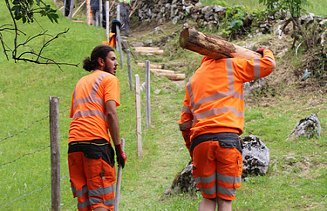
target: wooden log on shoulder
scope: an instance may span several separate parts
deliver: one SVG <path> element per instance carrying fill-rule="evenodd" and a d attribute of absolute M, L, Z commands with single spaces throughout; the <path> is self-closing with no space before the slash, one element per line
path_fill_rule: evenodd
<path fill-rule="evenodd" d="M 235 57 L 249 59 L 256 59 L 261 58 L 261 55 L 258 53 L 242 47 L 229 42 L 217 37 L 211 35 L 207 35 L 196 30 L 192 28 L 184 28 L 180 34 L 179 42 L 181 47 L 198 53 L 209 57 L 214 59 L 227 58 L 231 58 Z"/>

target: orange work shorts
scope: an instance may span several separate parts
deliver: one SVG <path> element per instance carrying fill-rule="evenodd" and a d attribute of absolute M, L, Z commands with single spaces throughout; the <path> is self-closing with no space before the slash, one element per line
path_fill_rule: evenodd
<path fill-rule="evenodd" d="M 114 199 L 115 195 L 114 190 L 114 186 L 116 179 L 114 166 L 111 166 L 101 158 L 95 159 L 86 158 L 83 152 L 72 152 L 68 154 L 68 159 L 70 178 L 73 195 L 78 198 L 78 211 L 88 211 L 96 209 L 94 208 L 102 207 L 113 211 L 114 205 Z"/>
<path fill-rule="evenodd" d="M 219 141 L 207 141 L 197 145 L 193 151 L 193 176 L 197 184 L 197 186 L 200 190 L 203 198 L 212 199 L 220 198 L 226 200 L 231 200 L 235 199 L 236 195 L 236 189 L 241 186 L 242 164 L 242 156 L 240 152 L 235 148 L 225 148 L 220 146 Z"/>

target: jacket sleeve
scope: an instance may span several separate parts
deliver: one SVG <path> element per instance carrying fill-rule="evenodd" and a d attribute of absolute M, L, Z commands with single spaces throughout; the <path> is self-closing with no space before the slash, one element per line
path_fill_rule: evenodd
<path fill-rule="evenodd" d="M 179 127 L 181 131 L 183 131 L 191 128 L 192 127 L 193 117 L 192 113 L 190 109 L 190 100 L 187 89 L 185 89 L 185 93 L 182 110 L 181 109 L 181 114 L 179 123 Z"/>
<path fill-rule="evenodd" d="M 247 82 L 261 78 L 262 78 L 268 75 L 275 69 L 276 65 L 274 57 L 272 52 L 268 49 L 264 49 L 263 53 L 263 57 L 259 59 L 245 60 L 247 59 L 236 59 L 232 60 L 234 61 L 233 65 L 236 66 L 236 73 L 240 79 L 244 82 Z"/>
<path fill-rule="evenodd" d="M 71 100 L 70 111 L 70 116 L 69 114 L 70 118 L 73 118 L 74 112 L 74 98 L 75 90 L 72 94 Z"/>
<path fill-rule="evenodd" d="M 179 124 L 179 128 L 182 133 L 185 143 L 186 146 L 189 150 L 190 146 L 190 130 L 192 127 L 193 121 L 193 117 L 192 113 L 190 109 L 190 100 L 187 89 L 185 89 L 185 95 L 182 109 Z"/>

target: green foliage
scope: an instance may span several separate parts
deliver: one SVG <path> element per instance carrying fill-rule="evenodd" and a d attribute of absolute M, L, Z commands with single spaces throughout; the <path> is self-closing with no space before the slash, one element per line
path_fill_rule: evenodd
<path fill-rule="evenodd" d="M 226 10 L 226 14 L 221 28 L 223 35 L 224 36 L 234 38 L 238 35 L 240 35 L 244 33 L 245 29 L 243 26 L 244 25 L 244 21 L 246 17 L 247 14 L 245 10 L 244 6 L 236 5 L 237 6 L 227 7 Z"/>
<path fill-rule="evenodd" d="M 58 23 L 59 16 L 56 10 L 52 8 L 50 4 L 44 2 L 50 0 L 6 0 L 1 2 L 0 4 L 5 4 L 5 10 L 2 14 L 7 12 L 9 18 L 2 22 L 0 26 L 0 46 L 3 48 L 2 53 L 6 56 L 7 60 L 12 59 L 15 61 L 25 61 L 40 64 L 56 64 L 60 69 L 60 65 L 76 65 L 53 60 L 51 57 L 46 57 L 43 55 L 44 49 L 49 47 L 52 43 L 62 35 L 68 32 L 69 28 L 54 35 L 49 35 L 47 29 L 49 26 L 42 28 L 38 34 L 33 31 L 29 34 L 24 32 L 23 27 L 24 24 L 32 24 L 38 18 L 38 25 L 40 17 L 47 17 L 44 19 L 49 20 L 53 23 Z M 30 48 L 33 42 L 39 42 L 39 48 L 37 49 Z M 9 33 L 11 34 L 10 38 L 5 39 L 5 33 Z M 23 25 L 19 25 L 20 19 Z"/>
<path fill-rule="evenodd" d="M 251 12 L 254 10 L 261 9 L 263 9 L 263 6 L 258 3 L 258 0 L 242 0 L 244 1 L 236 0 L 230 0 L 226 1 L 222 0 L 200 0 L 200 1 L 204 6 L 213 5 L 217 5 L 225 7 L 230 7 L 238 5 L 244 6 L 246 9 L 246 11 Z"/>
<path fill-rule="evenodd" d="M 200 0 L 200 2 L 204 5 L 219 5 L 227 7 L 228 6 L 241 5 L 245 6 L 248 12 L 250 12 L 260 9 L 258 10 L 263 10 L 265 6 L 264 1 L 260 1 L 256 0 L 231 0 L 227 1 L 213 0 Z M 306 2 L 303 6 L 304 9 L 317 15 L 324 16 L 326 17 L 327 13 L 327 1 L 325 0 L 312 0 L 310 1 L 306 0 Z M 277 14 L 274 12 L 282 12 L 286 10 L 285 6 L 284 8 L 277 5 L 280 5 L 279 0 L 270 0 L 271 9 L 271 13 L 269 14 Z M 275 7 L 273 7 L 274 2 L 277 2 Z"/>
<path fill-rule="evenodd" d="M 285 9 L 289 11 L 292 17 L 300 17 L 300 16 L 304 10 L 304 6 L 309 2 L 306 0 L 259 0 L 259 4 L 260 3 L 264 4 L 267 8 L 270 13 L 273 14 L 278 11 L 282 10 L 286 10 Z"/>
<path fill-rule="evenodd" d="M 225 2 L 227 1 L 221 0 L 210 0 L 212 1 L 208 0 L 203 0 L 200 2 L 204 5 L 213 5 L 226 6 L 229 5 Z"/>
<path fill-rule="evenodd" d="M 13 6 L 11 7 L 11 11 L 13 11 L 14 18 L 17 20 L 22 20 L 23 23 L 31 23 L 35 21 L 34 15 L 38 13 L 42 16 L 46 16 L 51 22 L 55 22 L 58 23 L 58 19 L 59 17 L 55 9 L 51 8 L 52 7 L 48 4 L 47 4 L 41 0 L 13 0 L 12 2 Z"/>

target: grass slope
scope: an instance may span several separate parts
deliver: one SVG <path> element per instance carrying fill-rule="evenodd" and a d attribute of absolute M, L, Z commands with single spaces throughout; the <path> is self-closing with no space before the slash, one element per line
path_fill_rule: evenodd
<path fill-rule="evenodd" d="M 243 1 L 237 0 L 231 0 L 227 1 L 221 0 L 200 0 L 200 2 L 204 5 L 215 5 L 228 6 L 241 5 L 245 7 L 248 11 L 253 11 L 263 9 L 265 8 L 264 4 L 259 4 L 259 0 L 241 0 Z M 327 15 L 327 10 L 324 8 L 327 8 L 327 2 L 324 0 L 309 0 L 306 5 L 305 3 L 304 9 L 307 11 L 315 14 L 321 16 L 326 17 Z"/>
<path fill-rule="evenodd" d="M 71 93 L 77 80 L 88 73 L 80 68 L 65 66 L 62 71 L 54 66 L 44 66 L 21 62 L 15 64 L 11 61 L 6 61 L 1 53 L 0 58 L 0 188 L 0 210 L 50 210 L 51 202 L 48 109 L 48 96 L 60 96 L 61 190 L 62 210 L 75 210 L 76 202 L 71 193 L 67 165 L 67 137 L 70 119 L 68 117 Z M 251 103 L 246 106 L 246 134 L 252 133 L 262 138 L 271 151 L 271 164 L 267 175 L 260 177 L 249 177 L 238 192 L 237 199 L 234 203 L 235 210 L 322 210 L 327 208 L 326 194 L 327 172 L 326 167 L 327 135 L 324 129 L 327 125 L 326 103 L 323 93 L 316 91 L 309 93 L 308 88 L 301 91 L 293 86 L 288 88 L 273 98 L 266 98 L 264 103 Z M 200 199 L 199 195 L 191 196 L 180 194 L 169 196 L 162 194 L 170 185 L 176 173 L 180 171 L 190 159 L 177 126 L 183 95 L 183 89 L 170 81 L 151 75 L 152 123 L 150 128 L 146 129 L 143 121 L 143 158 L 137 158 L 136 147 L 134 94 L 129 89 L 126 69 L 120 69 L 117 74 L 121 82 L 121 106 L 118 110 L 120 119 L 121 133 L 127 142 L 126 147 L 128 161 L 123 173 L 122 192 L 120 206 L 121 210 L 195 210 Z M 41 25 L 45 26 L 53 33 L 70 27 L 70 32 L 52 46 L 46 53 L 61 61 L 80 63 L 84 57 L 88 55 L 94 46 L 102 42 L 105 38 L 103 30 L 78 23 L 74 23 L 62 17 L 59 25 L 53 25 L 46 21 L 40 21 Z M 313 112 L 317 113 L 322 125 L 322 135 L 319 139 L 288 141 L 287 137 L 297 121 Z M 194 70 L 200 60 L 200 56 L 181 50 L 164 54 L 164 58 L 138 58 L 170 63 L 175 58 L 189 69 Z M 35 34 L 40 28 L 36 25 L 24 25 L 24 32 Z M 138 74 L 144 82 L 144 71 L 132 63 L 133 74 Z M 139 33 L 135 39 L 141 39 L 143 35 L 151 36 L 150 32 L 145 29 L 143 34 Z M 0 21 L 8 21 L 7 15 L 0 15 Z M 278 68 L 274 74 L 279 75 L 283 70 Z M 4 8 L 3 2 L 0 2 L 0 9 Z M 166 29 L 175 30 L 176 28 L 169 26 Z M 171 45 L 176 45 L 177 41 L 173 40 Z M 143 106 L 145 96 L 141 96 Z"/>

